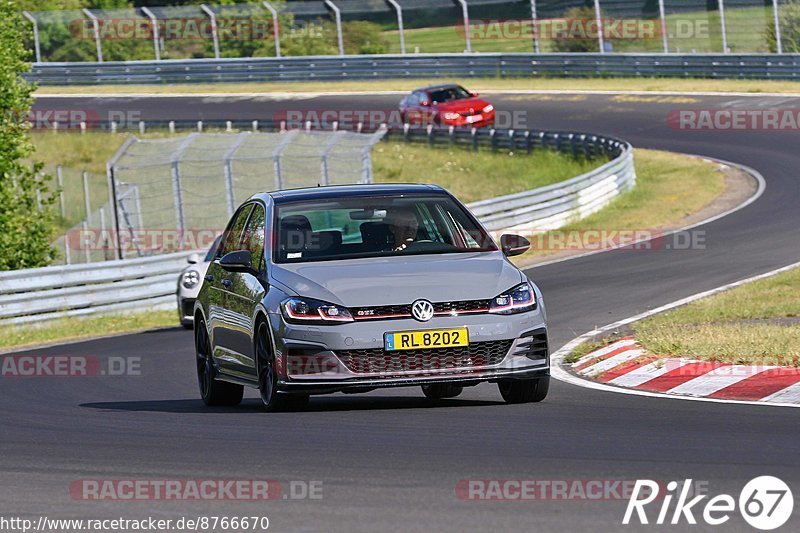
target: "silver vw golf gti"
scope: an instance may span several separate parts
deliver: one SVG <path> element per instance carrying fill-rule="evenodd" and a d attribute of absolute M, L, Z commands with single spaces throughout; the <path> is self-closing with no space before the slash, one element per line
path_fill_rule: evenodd
<path fill-rule="evenodd" d="M 267 411 L 303 408 L 311 394 L 367 392 L 381 387 L 420 386 L 425 396 L 435 399 L 456 397 L 464 387 L 484 382 L 497 382 L 501 396 L 510 403 L 543 401 L 549 389 L 549 357 L 545 309 L 539 289 L 506 258 L 528 250 L 530 243 L 522 237 L 503 234 L 498 245 L 464 206 L 444 189 L 429 185 L 356 185 L 302 189 L 257 194 L 241 206 L 231 219 L 207 271 L 194 307 L 196 362 L 201 399 L 208 405 L 237 405 L 242 399 L 244 386 L 257 388 Z"/>

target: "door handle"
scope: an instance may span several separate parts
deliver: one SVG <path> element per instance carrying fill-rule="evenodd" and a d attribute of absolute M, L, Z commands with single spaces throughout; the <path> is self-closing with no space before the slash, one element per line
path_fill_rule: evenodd
<path fill-rule="evenodd" d="M 214 281 L 214 276 L 209 274 L 208 274 L 203 278 L 207 281 L 212 282 Z"/>
<path fill-rule="evenodd" d="M 231 287 L 233 283 L 232 282 L 230 279 L 223 279 L 221 282 L 221 283 L 224 287 L 229 288 Z"/>

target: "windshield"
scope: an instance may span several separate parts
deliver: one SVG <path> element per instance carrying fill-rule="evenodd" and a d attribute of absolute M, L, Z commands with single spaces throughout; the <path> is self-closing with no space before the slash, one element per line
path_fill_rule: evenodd
<path fill-rule="evenodd" d="M 430 98 L 432 102 L 438 102 L 438 103 L 461 99 L 469 98 L 472 96 L 465 88 L 458 86 L 454 86 L 433 90 L 430 91 Z"/>
<path fill-rule="evenodd" d="M 481 251 L 492 251 L 497 249 L 490 236 L 467 214 L 463 208 L 447 196 L 429 197 L 382 197 L 350 198 L 291 203 L 277 206 L 275 226 L 278 230 L 274 256 L 275 263 L 320 261 L 338 259 L 443 253 L 457 253 Z"/>

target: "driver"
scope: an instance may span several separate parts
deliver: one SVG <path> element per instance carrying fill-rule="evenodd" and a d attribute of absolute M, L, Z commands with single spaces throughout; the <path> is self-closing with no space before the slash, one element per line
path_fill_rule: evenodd
<path fill-rule="evenodd" d="M 418 220 L 413 210 L 409 208 L 402 208 L 391 212 L 389 216 L 390 230 L 394 238 L 394 251 L 400 251 L 405 249 L 416 238 L 418 229 Z"/>

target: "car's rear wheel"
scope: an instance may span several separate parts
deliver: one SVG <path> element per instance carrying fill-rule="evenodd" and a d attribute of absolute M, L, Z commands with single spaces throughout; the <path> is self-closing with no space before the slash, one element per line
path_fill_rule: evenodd
<path fill-rule="evenodd" d="M 207 406 L 235 406 L 242 402 L 243 395 L 243 386 L 216 380 L 217 371 L 212 359 L 210 342 L 204 321 L 200 321 L 195 329 L 195 341 L 198 382 L 202 400 Z"/>
<path fill-rule="evenodd" d="M 451 384 L 428 384 L 426 385 L 422 385 L 422 391 L 425 396 L 431 399 L 442 399 L 456 397 L 462 393 L 464 387 Z"/>
<path fill-rule="evenodd" d="M 302 394 L 290 394 L 278 392 L 276 366 L 267 324 L 262 322 L 258 328 L 256 347 L 259 391 L 264 409 L 269 412 L 273 412 L 285 410 L 302 410 L 309 403 L 309 396 Z"/>
<path fill-rule="evenodd" d="M 498 383 L 498 387 L 502 397 L 506 402 L 511 404 L 535 402 L 539 402 L 545 399 L 549 390 L 550 376 L 525 380 L 503 380 Z"/>

